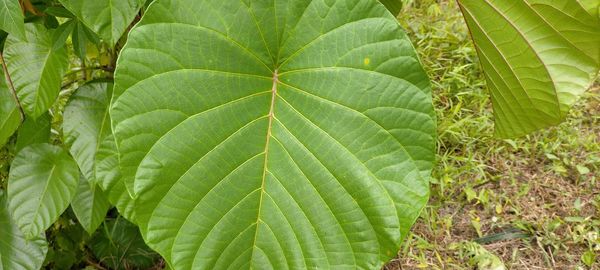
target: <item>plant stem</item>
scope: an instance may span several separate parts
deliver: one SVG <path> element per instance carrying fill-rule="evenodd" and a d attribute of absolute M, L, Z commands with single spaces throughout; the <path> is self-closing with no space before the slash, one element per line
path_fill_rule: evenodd
<path fill-rule="evenodd" d="M 25 119 L 25 113 L 21 103 L 16 92 L 14 85 L 8 71 L 8 69 L 4 58 L 2 52 L 0 52 L 0 61 L 2 64 L 2 68 L 4 72 L 6 80 L 8 84 L 13 97 L 19 110 L 22 123 Z"/>

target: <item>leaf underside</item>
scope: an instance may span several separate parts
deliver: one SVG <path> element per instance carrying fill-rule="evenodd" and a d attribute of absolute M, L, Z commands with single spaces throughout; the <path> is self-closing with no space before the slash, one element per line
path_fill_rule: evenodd
<path fill-rule="evenodd" d="M 518 137 L 543 128 L 558 124 L 564 120 L 569 110 L 583 92 L 587 90 L 598 74 L 600 63 L 600 19 L 597 14 L 600 2 L 583 1 L 585 5 L 576 0 L 528 0 L 514 1 L 492 0 L 458 0 L 476 45 L 492 97 L 497 135 L 501 137 Z"/>
<path fill-rule="evenodd" d="M 144 17 L 131 33 L 117 65 L 115 90 L 111 112 L 122 177 L 128 191 L 135 199 L 135 218 L 149 246 L 158 251 L 174 269 L 282 269 L 335 268 L 376 269 L 396 254 L 401 241 L 427 201 L 429 175 L 434 157 L 435 124 L 428 80 L 410 42 L 392 15 L 376 0 L 280 0 L 268 1 L 210 0 L 157 0 L 148 9 Z"/>

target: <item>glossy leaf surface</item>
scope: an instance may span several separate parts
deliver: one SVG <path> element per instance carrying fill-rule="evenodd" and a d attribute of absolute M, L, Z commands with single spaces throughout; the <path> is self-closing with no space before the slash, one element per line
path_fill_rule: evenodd
<path fill-rule="evenodd" d="M 47 111 L 49 107 L 53 104 L 57 97 L 61 87 L 62 78 L 65 73 L 68 66 L 66 50 L 64 47 L 53 51 L 54 41 L 52 37 L 52 31 L 46 29 L 43 25 L 35 23 L 29 23 L 25 25 L 26 30 L 27 42 L 10 35 L 6 40 L 4 53 L 10 75 L 18 95 L 26 113 L 34 118 L 38 117 Z"/>
<path fill-rule="evenodd" d="M 40 269 L 44 260 L 48 247 L 43 235 L 39 235 L 31 239 L 26 239 L 13 220 L 8 209 L 7 197 L 4 191 L 0 190 L 0 264 L 0 269 L 23 270 Z"/>
<path fill-rule="evenodd" d="M 501 137 L 514 137 L 524 135 L 533 131 L 557 124 L 563 121 L 571 107 L 582 93 L 587 90 L 598 74 L 600 63 L 600 19 L 598 15 L 599 1 L 586 1 L 584 6 L 577 0 L 523 0 L 515 1 L 493 0 L 458 0 L 475 42 L 492 96 L 497 135 Z"/>
<path fill-rule="evenodd" d="M 148 9 L 143 19 L 131 33 L 117 65 L 114 103 L 111 112 L 123 178 L 135 200 L 136 219 L 148 244 L 162 255 L 174 269 L 286 269 L 327 268 L 380 269 L 385 261 L 395 256 L 401 241 L 427 201 L 428 193 L 427 178 L 433 162 L 435 125 L 428 80 L 410 43 L 395 18 L 376 0 L 225 1 L 157 0 Z"/>
<path fill-rule="evenodd" d="M 74 160 L 60 147 L 47 144 L 35 144 L 24 148 L 15 157 L 11 166 L 7 190 L 10 210 L 17 225 L 27 238 L 37 237 L 55 222 L 60 215 L 66 210 L 77 188 L 79 177 L 79 170 Z"/>
<path fill-rule="evenodd" d="M 62 4 L 102 38 L 112 46 L 116 43 L 136 16 L 144 1 L 138 0 L 59 0 Z"/>

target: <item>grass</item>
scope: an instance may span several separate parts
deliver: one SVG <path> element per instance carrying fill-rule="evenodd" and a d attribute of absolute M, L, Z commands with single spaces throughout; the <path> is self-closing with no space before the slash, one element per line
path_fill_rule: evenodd
<path fill-rule="evenodd" d="M 502 140 L 493 137 L 493 117 L 490 100 L 477 56 L 455 1 L 442 1 L 424 0 L 409 4 L 400 16 L 400 20 L 411 37 L 433 82 L 434 101 L 437 112 L 439 129 L 437 165 L 433 173 L 431 199 L 398 255 L 385 269 L 490 269 L 492 264 L 502 264 L 509 269 L 600 269 L 600 180 L 600 87 L 597 83 L 578 103 L 571 112 L 567 121 L 561 125 L 515 140 Z"/>

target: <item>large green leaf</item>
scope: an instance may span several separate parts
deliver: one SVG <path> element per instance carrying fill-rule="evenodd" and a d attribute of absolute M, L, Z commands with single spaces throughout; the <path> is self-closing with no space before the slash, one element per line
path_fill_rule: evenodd
<path fill-rule="evenodd" d="M 19 3 L 19 0 L 0 0 L 0 30 L 3 30 L 21 39 L 25 39 L 24 17 L 23 12 Z"/>
<path fill-rule="evenodd" d="M 70 153 L 73 155 L 85 177 L 93 183 L 96 182 L 94 174 L 94 165 L 98 149 L 101 142 L 106 136 L 110 135 L 110 119 L 108 113 L 108 106 L 112 89 L 112 82 L 106 81 L 95 81 L 84 85 L 77 90 L 71 97 L 65 109 L 63 127 L 65 143 L 70 146 Z"/>
<path fill-rule="evenodd" d="M 80 179 L 76 194 L 71 203 L 72 209 L 83 228 L 91 235 L 105 219 L 106 214 L 110 207 L 110 204 L 106 196 L 96 184 L 88 182 L 83 175 Z"/>
<path fill-rule="evenodd" d="M 130 196 L 125 187 L 125 183 L 122 180 L 121 171 L 119 165 L 118 154 L 115 143 L 114 136 L 111 135 L 106 137 L 100 145 L 96 156 L 95 171 L 96 180 L 98 184 L 108 195 L 109 202 L 118 208 L 118 210 L 122 216 L 131 221 L 135 221 L 135 201 Z"/>
<path fill-rule="evenodd" d="M 15 101 L 5 81 L 4 74 L 0 68 L 0 147 L 2 147 L 18 128 L 21 122 L 21 117 Z"/>
<path fill-rule="evenodd" d="M 77 188 L 79 177 L 79 170 L 74 160 L 62 148 L 48 144 L 35 144 L 24 148 L 14 157 L 9 174 L 8 191 L 9 208 L 16 223 L 27 238 L 32 238 L 41 234 L 66 210 Z"/>
<path fill-rule="evenodd" d="M 57 97 L 61 86 L 62 78 L 65 73 L 68 66 L 66 50 L 65 47 L 53 50 L 53 44 L 52 31 L 46 29 L 43 25 L 35 23 L 27 23 L 26 28 L 27 41 L 23 41 L 10 35 L 7 39 L 5 45 L 5 57 L 10 74 L 18 95 L 26 113 L 32 117 L 36 118 L 43 114 L 53 104 Z"/>
<path fill-rule="evenodd" d="M 40 269 L 46 255 L 48 248 L 43 235 L 37 235 L 37 237 L 30 239 L 26 239 L 13 220 L 8 210 L 8 206 L 6 196 L 2 190 L 0 190 L 0 269 L 11 270 L 23 270 Z"/>
<path fill-rule="evenodd" d="M 501 137 L 515 137 L 562 122 L 577 99 L 591 84 L 597 75 L 600 64 L 600 19 L 597 14 L 600 1 L 595 1 L 596 8 L 591 8 L 592 2 L 586 4 L 591 11 L 596 10 L 595 16 L 591 14 L 576 0 L 519 0 L 515 1 L 493 0 L 458 0 L 475 42 L 488 83 L 493 103 L 497 135 Z"/>
<path fill-rule="evenodd" d="M 141 0 L 59 0 L 62 4 L 102 38 L 112 46 L 116 44 L 117 42 L 134 19 L 144 2 Z"/>
<path fill-rule="evenodd" d="M 428 176 L 434 157 L 435 124 L 428 80 L 411 44 L 394 17 L 377 0 L 285 0 L 263 1 L 215 0 L 156 0 L 148 9 L 143 19 L 130 34 L 117 65 L 114 101 L 111 113 L 123 177 L 136 201 L 135 219 L 149 245 L 163 255 L 174 269 L 270 269 L 338 268 L 377 269 L 396 253 L 402 240 L 428 199 Z"/>

